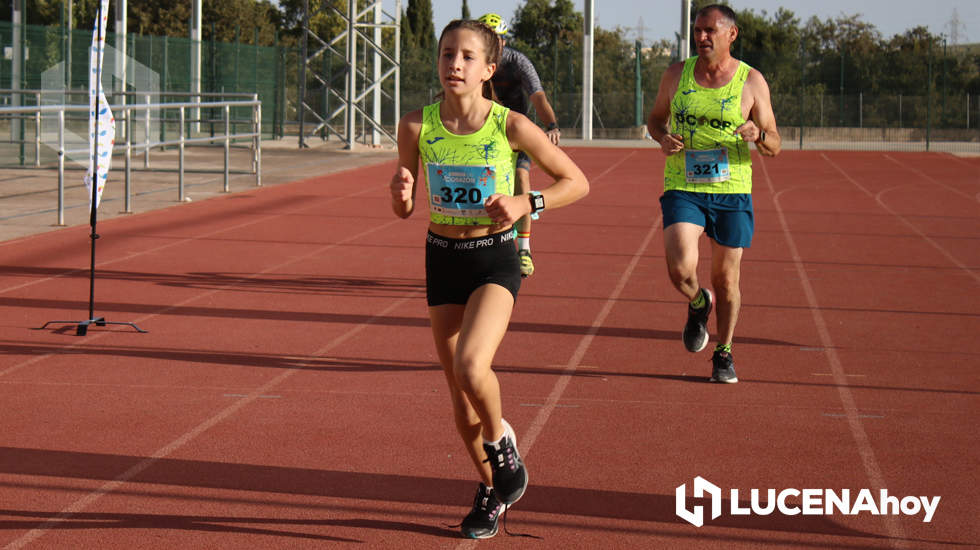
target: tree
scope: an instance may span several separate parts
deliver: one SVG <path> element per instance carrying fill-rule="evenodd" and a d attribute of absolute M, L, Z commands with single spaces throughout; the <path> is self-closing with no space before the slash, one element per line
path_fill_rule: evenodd
<path fill-rule="evenodd" d="M 779 8 L 774 16 L 770 17 L 764 9 L 760 15 L 749 9 L 737 14 L 738 18 L 739 34 L 733 46 L 733 55 L 743 61 L 763 72 L 773 93 L 794 89 L 798 86 L 800 73 L 799 69 L 800 55 L 799 47 L 802 37 L 799 27 L 799 21 L 793 13 L 783 8 Z"/>
<path fill-rule="evenodd" d="M 423 50 L 433 51 L 436 41 L 431 0 L 409 0 L 406 10 L 402 19 L 402 49 L 414 47 Z"/>
<path fill-rule="evenodd" d="M 463 0 L 462 4 L 461 13 L 461 19 L 468 20 L 472 19 L 470 11 L 467 0 Z"/>
<path fill-rule="evenodd" d="M 60 24 L 64 5 L 63 0 L 32 0 L 24 3 L 24 10 L 22 13 L 22 22 L 31 25 L 49 25 Z M 5 21 L 10 21 L 12 16 L 12 11 L 13 5 L 11 0 L 0 0 L 0 20 Z"/>
<path fill-rule="evenodd" d="M 571 102 L 565 101 L 558 94 L 571 93 L 580 88 L 582 30 L 583 26 L 581 13 L 575 12 L 571 0 L 555 0 L 554 6 L 547 0 L 528 0 L 525 4 L 516 9 L 510 27 L 512 32 L 507 44 L 528 56 L 534 64 L 560 121 L 568 120 L 569 125 L 576 115 Z"/>
<path fill-rule="evenodd" d="M 407 101 L 403 101 L 403 105 L 418 105 L 430 100 L 429 91 L 436 83 L 435 58 L 436 39 L 433 18 L 431 0 L 410 0 L 401 20 L 401 79 L 403 92 L 414 91 L 424 95 L 416 97 L 406 97 Z"/>
<path fill-rule="evenodd" d="M 547 50 L 552 48 L 556 39 L 567 42 L 574 36 L 582 34 L 583 24 L 582 15 L 574 10 L 572 0 L 555 0 L 554 6 L 547 0 L 528 0 L 525 4 L 517 8 L 511 26 L 514 40 L 519 41 L 525 48 L 522 52 L 530 56 L 530 51 Z"/>
<path fill-rule="evenodd" d="M 330 40 L 346 30 L 346 23 L 341 15 L 347 13 L 347 3 L 343 0 L 309 0 L 309 25 L 311 32 L 324 41 Z M 304 12 L 303 14 L 304 0 L 279 0 L 280 12 L 278 19 L 283 33 L 296 43 L 302 40 Z"/>

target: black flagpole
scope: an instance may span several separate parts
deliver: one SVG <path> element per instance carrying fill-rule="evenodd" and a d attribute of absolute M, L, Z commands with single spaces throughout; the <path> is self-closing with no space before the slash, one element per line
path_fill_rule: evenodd
<path fill-rule="evenodd" d="M 94 153 L 92 159 L 92 166 L 91 185 L 92 191 L 90 209 L 91 242 L 89 300 L 88 319 L 84 321 L 48 321 L 38 329 L 43 329 L 52 324 L 77 324 L 76 335 L 85 336 L 90 325 L 104 326 L 108 324 L 127 325 L 142 333 L 149 332 L 140 328 L 136 324 L 129 322 L 114 322 L 106 321 L 104 317 L 95 317 L 94 308 L 95 262 L 96 255 L 95 248 L 96 241 L 100 236 L 96 233 L 97 215 L 98 186 L 99 178 L 98 168 L 99 148 L 99 126 L 98 121 L 99 107 L 99 92 L 101 88 L 101 80 L 102 58 L 104 50 L 102 43 L 102 2 L 100 1 L 97 9 L 96 30 L 96 69 L 95 92 L 92 100 L 94 104 L 90 112 L 95 114 L 95 135 L 91 137 L 94 141 Z"/>

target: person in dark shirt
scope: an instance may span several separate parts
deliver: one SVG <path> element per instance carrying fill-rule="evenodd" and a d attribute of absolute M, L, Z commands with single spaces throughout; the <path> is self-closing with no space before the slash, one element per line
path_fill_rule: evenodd
<path fill-rule="evenodd" d="M 488 13 L 478 19 L 489 27 L 500 37 L 502 49 L 500 61 L 492 78 L 492 83 L 498 102 L 514 111 L 527 115 L 529 104 L 534 106 L 537 116 L 546 126 L 546 134 L 555 146 L 559 146 L 560 134 L 555 113 L 548 100 L 533 63 L 522 53 L 506 45 L 506 37 L 510 30 L 505 20 L 496 13 Z M 516 224 L 518 235 L 518 244 L 522 277 L 529 277 L 534 270 L 530 247 L 531 217 L 526 215 Z M 515 193 L 529 193 L 531 160 L 525 152 L 519 152 L 517 163 Z"/>

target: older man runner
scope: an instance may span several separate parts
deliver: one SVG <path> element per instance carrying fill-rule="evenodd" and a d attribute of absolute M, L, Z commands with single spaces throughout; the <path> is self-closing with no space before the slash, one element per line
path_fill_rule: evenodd
<path fill-rule="evenodd" d="M 736 15 L 728 6 L 715 4 L 700 9 L 695 18 L 694 37 L 698 55 L 669 67 L 662 78 L 655 104 L 647 122 L 648 130 L 667 156 L 664 174 L 664 193 L 660 200 L 663 214 L 665 254 L 669 276 L 676 289 L 689 300 L 687 321 L 681 337 L 688 351 L 697 352 L 705 348 L 709 339 L 707 324 L 713 306 L 717 312 L 717 344 L 714 350 L 711 382 L 737 383 L 732 350 L 734 331 L 741 304 L 739 281 L 743 250 L 750 246 L 754 229 L 750 141 L 762 155 L 775 156 L 781 151 L 781 144 L 767 82 L 759 71 L 732 57 L 730 49 L 738 34 Z M 699 255 L 698 240 L 706 233 L 712 244 L 711 285 L 717 295 L 699 285 L 697 274 Z"/>

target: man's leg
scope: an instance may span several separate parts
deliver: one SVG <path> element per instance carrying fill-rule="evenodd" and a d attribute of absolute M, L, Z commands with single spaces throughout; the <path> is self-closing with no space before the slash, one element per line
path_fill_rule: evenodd
<path fill-rule="evenodd" d="M 665 254 L 669 277 L 676 289 L 690 301 L 695 299 L 700 288 L 697 276 L 697 267 L 699 259 L 698 241 L 705 229 L 701 226 L 686 222 L 678 222 L 665 227 L 664 232 Z"/>
<path fill-rule="evenodd" d="M 727 247 L 712 241 L 712 286 L 716 294 L 717 322 L 717 332 L 718 344 L 722 346 L 731 346 L 741 303 L 740 286 L 740 264 L 744 248 Z"/>
<path fill-rule="evenodd" d="M 524 215 L 515 225 L 517 232 L 517 241 L 520 263 L 521 277 L 530 277 L 534 271 L 530 245 L 531 225 L 530 215 Z M 529 169 L 530 171 L 530 161 L 526 154 L 520 153 L 518 157 L 515 173 L 515 195 L 524 194 L 531 192 Z"/>
<path fill-rule="evenodd" d="M 732 350 L 733 336 L 741 305 L 740 285 L 740 263 L 744 249 L 721 245 L 712 240 L 712 285 L 716 293 L 717 313 L 717 334 L 718 343 L 713 353 L 712 360 L 713 365 L 711 381 L 723 383 L 734 383 L 738 381 L 735 371 Z"/>
<path fill-rule="evenodd" d="M 674 286 L 689 300 L 687 321 L 682 332 L 682 341 L 689 352 L 699 352 L 705 348 L 709 339 L 707 324 L 713 302 L 711 292 L 700 287 L 697 276 L 697 269 L 699 254 L 698 244 L 700 235 L 704 232 L 703 227 L 694 223 L 686 222 L 675 222 L 665 228 L 665 253 L 669 275 Z"/>

